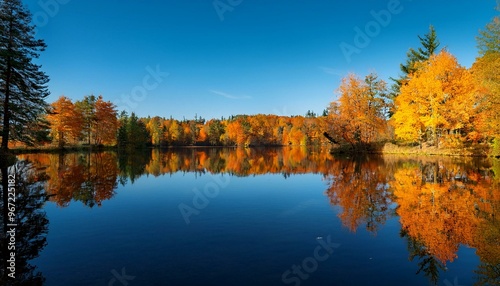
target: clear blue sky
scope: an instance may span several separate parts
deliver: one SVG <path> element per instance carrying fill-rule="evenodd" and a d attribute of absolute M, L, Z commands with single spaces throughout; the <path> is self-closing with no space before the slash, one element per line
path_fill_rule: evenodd
<path fill-rule="evenodd" d="M 103 95 L 105 99 L 115 102 L 119 108 L 134 112 L 140 116 L 155 115 L 180 119 L 201 116 L 208 119 L 235 114 L 253 114 L 304 115 L 309 109 L 319 113 L 334 99 L 341 77 L 351 71 L 362 76 L 376 71 L 383 80 L 398 75 L 400 63 L 405 60 L 408 48 L 420 46 L 417 36 L 425 34 L 430 24 L 434 25 L 442 45 L 457 57 L 462 65 L 469 67 L 477 55 L 475 36 L 497 13 L 495 0 L 468 1 L 420 0 L 391 0 L 376 1 L 362 0 L 353 1 L 243 0 L 143 0 L 24 0 L 39 27 L 36 35 L 45 40 L 48 47 L 38 61 L 50 78 L 51 103 L 63 94 L 75 100 L 90 94 Z M 364 30 L 374 18 L 372 11 L 389 10 L 392 18 L 383 17 L 384 25 L 372 25 L 368 44 L 358 45 L 358 50 L 347 59 L 340 47 L 342 43 L 355 46 L 356 27 Z M 39 3 L 52 3 L 47 7 L 42 7 Z"/>

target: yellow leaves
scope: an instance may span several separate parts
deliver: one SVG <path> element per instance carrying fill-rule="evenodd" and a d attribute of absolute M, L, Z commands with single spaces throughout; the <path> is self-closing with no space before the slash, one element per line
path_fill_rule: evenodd
<path fill-rule="evenodd" d="M 394 180 L 390 183 L 399 206 L 397 210 L 402 226 L 412 238 L 421 242 L 429 253 L 444 263 L 452 261 L 457 257 L 456 253 L 461 243 L 467 245 L 484 249 L 485 245 L 477 245 L 477 238 L 482 237 L 480 226 L 486 221 L 479 217 L 476 207 L 483 207 L 485 199 L 485 188 L 491 188 L 491 184 L 484 181 L 483 177 L 477 173 L 470 171 L 465 174 L 468 179 L 460 180 L 463 174 L 459 168 L 448 167 L 440 162 L 423 164 L 419 163 L 398 169 L 394 174 Z"/>
<path fill-rule="evenodd" d="M 473 79 L 477 85 L 477 96 L 476 100 L 477 104 L 477 114 L 475 114 L 474 127 L 486 137 L 493 137 L 500 138 L 500 83 L 500 53 L 494 52 L 490 52 L 481 57 L 476 60 L 471 69 L 473 75 Z"/>
<path fill-rule="evenodd" d="M 401 87 L 401 93 L 395 100 L 396 111 L 392 121 L 395 128 L 395 134 L 400 139 L 414 142 L 426 139 L 433 140 L 436 145 L 439 138 L 455 131 L 467 131 L 471 124 L 471 116 L 474 106 L 474 94 L 476 87 L 471 74 L 468 70 L 459 65 L 455 57 L 446 51 L 442 51 L 438 54 L 433 56 L 427 61 L 418 64 L 416 72 L 410 76 L 406 84 Z M 420 135 L 426 135 L 428 138 L 421 138 Z"/>

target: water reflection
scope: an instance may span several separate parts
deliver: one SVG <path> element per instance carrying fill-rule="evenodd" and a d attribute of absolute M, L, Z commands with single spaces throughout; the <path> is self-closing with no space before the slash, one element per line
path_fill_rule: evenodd
<path fill-rule="evenodd" d="M 382 157 L 375 156 L 368 158 L 364 157 L 351 159 L 346 158 L 336 160 L 327 177 L 330 186 L 326 192 L 330 200 L 330 203 L 342 207 L 342 211 L 339 216 L 343 223 L 350 231 L 355 232 L 361 224 L 365 224 L 367 230 L 375 234 L 380 227 L 384 224 L 386 220 L 394 215 L 394 208 L 393 204 L 394 198 L 393 194 L 389 190 L 389 173 Z"/>
<path fill-rule="evenodd" d="M 0 249 L 2 259 L 0 265 L 1 268 L 0 285 L 42 285 L 45 280 L 42 274 L 38 271 L 36 266 L 31 265 L 29 261 L 39 256 L 40 251 L 47 245 L 46 238 L 48 230 L 48 220 L 45 213 L 42 208 L 48 198 L 45 193 L 43 182 L 45 178 L 40 174 L 35 173 L 30 163 L 26 161 L 19 161 L 9 168 L 5 167 L 1 167 L 2 195 L 3 199 L 1 204 L 2 214 L 1 244 Z M 12 247 L 10 236 L 6 235 L 7 231 L 12 230 L 12 222 L 9 221 L 8 209 L 6 206 L 12 207 L 13 202 L 15 205 L 16 223 L 15 230 L 15 248 Z M 15 175 L 15 183 L 14 185 L 16 196 L 15 202 L 8 200 L 7 190 L 9 185 L 8 180 L 9 175 Z M 7 260 L 11 260 L 11 253 L 15 253 L 15 269 L 8 269 L 13 265 Z M 15 270 L 14 280 L 12 277 L 12 270 Z M 7 204 L 11 201 L 11 205 Z"/>
<path fill-rule="evenodd" d="M 145 175 L 160 176 L 179 172 L 214 173 L 224 173 L 236 176 L 252 176 L 264 174 L 281 174 L 286 178 L 293 174 L 315 173 L 323 176 L 328 185 L 325 194 L 332 205 L 340 207 L 339 217 L 345 227 L 354 233 L 361 227 L 375 235 L 390 218 L 399 217 L 401 225 L 401 237 L 407 242 L 409 259 L 417 264 L 416 274 L 427 276 L 433 285 L 437 283 L 441 272 L 446 271 L 447 264 L 455 260 L 460 246 L 464 245 L 475 248 L 481 264 L 476 271 L 478 285 L 494 285 L 500 282 L 500 223 L 498 217 L 500 206 L 500 164 L 496 161 L 459 158 L 410 158 L 373 156 L 361 158 L 335 158 L 325 150 L 308 150 L 304 148 L 265 148 L 261 149 L 229 148 L 162 150 L 153 150 L 132 154 L 118 154 L 110 152 L 86 154 L 35 154 L 19 156 L 34 162 L 40 172 L 49 176 L 46 187 L 52 201 L 63 207 L 73 201 L 78 201 L 89 207 L 101 206 L 102 202 L 113 197 L 118 184 L 134 183 L 138 178 Z"/>
<path fill-rule="evenodd" d="M 479 285 L 493 285 L 498 283 L 500 278 L 498 267 L 500 263 L 500 225 L 498 219 L 498 211 L 500 204 L 498 178 L 493 171 L 493 166 L 470 161 L 461 164 L 457 163 L 452 164 L 441 160 L 429 161 L 411 160 L 405 162 L 395 170 L 393 179 L 390 183 L 397 205 L 397 212 L 402 225 L 401 236 L 407 239 L 410 260 L 418 259 L 419 269 L 417 273 L 423 272 L 434 284 L 438 281 L 439 271 L 446 269 L 446 264 L 457 258 L 457 252 L 461 244 L 476 248 L 476 252 L 482 264 L 476 273 L 480 276 Z"/>
<path fill-rule="evenodd" d="M 118 171 L 117 158 L 116 153 L 108 152 L 101 153 L 40 154 L 25 155 L 20 157 L 34 162 L 38 169 L 48 176 L 48 180 L 46 186 L 47 193 L 51 195 L 51 199 L 60 206 L 67 206 L 72 200 L 81 202 L 85 205 L 91 207 L 101 205 L 103 201 L 110 199 L 114 196 L 117 185 Z"/>

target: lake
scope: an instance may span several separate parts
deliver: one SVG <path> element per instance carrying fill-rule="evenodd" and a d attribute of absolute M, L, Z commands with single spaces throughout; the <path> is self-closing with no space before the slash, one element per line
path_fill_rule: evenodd
<path fill-rule="evenodd" d="M 195 148 L 139 151 L 129 154 L 111 152 L 19 155 L 16 166 L 2 170 L 2 178 L 15 175 L 16 197 L 16 285 L 368 285 L 500 285 L 500 164 L 499 160 L 475 158 L 389 156 L 335 157 L 326 150 L 301 147 L 276 148 Z M 8 251 L 2 239 L 2 285 L 6 285 Z M 4 223 L 9 215 L 4 207 Z"/>

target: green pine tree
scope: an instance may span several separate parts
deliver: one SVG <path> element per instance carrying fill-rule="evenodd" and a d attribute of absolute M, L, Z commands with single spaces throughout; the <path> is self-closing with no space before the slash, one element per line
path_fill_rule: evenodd
<path fill-rule="evenodd" d="M 492 19 L 492 21 L 486 25 L 485 30 L 479 31 L 480 35 L 476 37 L 477 42 L 480 55 L 484 55 L 489 52 L 493 52 L 500 53 L 500 16 L 497 16 Z M 500 3 L 496 10 L 500 11 Z"/>
<path fill-rule="evenodd" d="M 419 39 L 422 46 L 417 49 L 410 48 L 407 53 L 407 59 L 404 64 L 400 64 L 400 68 L 402 75 L 397 79 L 391 78 L 395 83 L 392 87 L 392 97 L 396 97 L 399 93 L 401 87 L 411 74 L 416 71 L 416 63 L 428 60 L 432 55 L 438 52 L 438 48 L 440 44 L 434 27 L 430 25 L 428 33 L 423 36 L 418 36 Z"/>
<path fill-rule="evenodd" d="M 46 47 L 45 41 L 35 39 L 35 26 L 31 24 L 32 18 L 31 14 L 22 4 L 21 0 L 2 0 L 0 4 L 0 116 L 0 126 L 2 139 L 1 149 L 7 152 L 9 140 L 15 140 L 30 144 L 34 143 L 39 132 L 47 127 L 39 117 L 46 112 L 48 106 L 44 99 L 49 95 L 47 85 L 50 78 L 41 70 L 41 66 L 34 63 L 33 59 L 38 58 L 40 54 Z"/>

